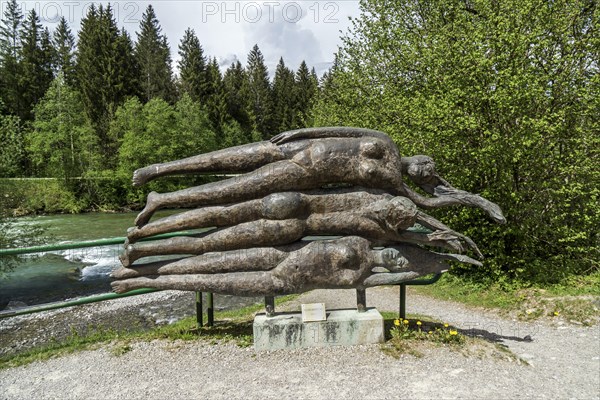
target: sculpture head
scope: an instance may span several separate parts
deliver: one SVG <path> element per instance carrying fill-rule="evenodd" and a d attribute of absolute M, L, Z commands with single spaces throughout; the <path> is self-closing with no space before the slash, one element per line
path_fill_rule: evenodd
<path fill-rule="evenodd" d="M 408 264 L 408 260 L 403 256 L 401 254 L 397 249 L 393 248 L 385 248 L 380 251 L 381 262 L 380 266 L 385 268 L 392 272 L 405 268 Z"/>

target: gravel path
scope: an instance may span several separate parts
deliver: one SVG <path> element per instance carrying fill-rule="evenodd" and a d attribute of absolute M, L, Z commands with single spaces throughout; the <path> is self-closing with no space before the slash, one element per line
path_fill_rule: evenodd
<path fill-rule="evenodd" d="M 132 343 L 132 350 L 120 356 L 113 355 L 109 345 L 96 350 L 82 352 L 25 366 L 0 371 L 0 399 L 78 398 L 83 399 L 134 399 L 201 398 L 254 399 L 277 398 L 351 398 L 379 399 L 386 398 L 463 398 L 471 399 L 556 398 L 600 399 L 600 326 L 586 327 L 570 325 L 556 320 L 526 323 L 502 319 L 492 313 L 409 293 L 407 311 L 431 316 L 447 322 L 470 334 L 482 336 L 505 345 L 518 356 L 528 361 L 529 365 L 492 352 L 479 356 L 471 351 L 468 355 L 440 346 L 422 347 L 423 359 L 407 355 L 397 359 L 384 354 L 377 345 L 288 351 L 256 352 L 251 348 L 240 348 L 232 344 L 211 344 L 207 341 L 181 342 L 158 341 Z M 346 308 L 355 304 L 355 292 L 351 289 L 308 292 L 285 308 L 293 309 L 301 302 L 325 302 L 328 308 Z M 397 311 L 398 288 L 387 287 L 367 290 L 367 304 L 382 310 Z M 105 303 L 101 307 L 118 308 L 120 313 L 135 312 L 141 305 L 109 306 Z M 6 333 L 27 323 L 24 316 L 19 321 L 2 325 Z M 94 305 L 82 307 L 80 312 L 93 313 Z M 122 299 L 119 304 L 140 300 Z"/>

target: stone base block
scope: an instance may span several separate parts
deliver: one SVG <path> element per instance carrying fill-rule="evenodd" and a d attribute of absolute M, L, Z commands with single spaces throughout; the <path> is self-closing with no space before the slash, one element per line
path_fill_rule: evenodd
<path fill-rule="evenodd" d="M 324 347 L 338 345 L 354 345 L 380 343 L 384 342 L 384 321 L 380 313 L 372 307 L 365 312 L 360 313 L 355 310 L 334 310 L 328 311 L 326 321 L 303 323 L 301 313 L 279 313 L 272 317 L 268 317 L 263 314 L 259 314 L 255 317 L 253 326 L 254 340 L 254 349 L 260 350 L 293 349 L 307 347 Z"/>

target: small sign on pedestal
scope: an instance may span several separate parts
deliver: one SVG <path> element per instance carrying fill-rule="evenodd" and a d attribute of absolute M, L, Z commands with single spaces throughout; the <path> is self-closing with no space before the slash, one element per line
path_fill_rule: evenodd
<path fill-rule="evenodd" d="M 324 303 L 312 303 L 310 304 L 301 304 L 302 318 L 303 323 L 309 322 L 322 321 L 326 321 L 326 312 Z"/>

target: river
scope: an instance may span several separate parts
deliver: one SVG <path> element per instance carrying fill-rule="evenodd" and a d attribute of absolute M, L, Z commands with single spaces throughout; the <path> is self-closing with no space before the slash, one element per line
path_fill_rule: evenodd
<path fill-rule="evenodd" d="M 110 272 L 119 266 L 118 256 L 122 250 L 122 245 L 115 245 L 82 249 L 67 250 L 20 256 L 20 260 L 15 269 L 0 280 L 0 310 L 18 308 L 100 293 L 110 292 Z M 87 213 L 85 214 L 37 216 L 20 218 L 16 225 L 17 229 L 24 224 L 42 227 L 48 243 L 59 243 L 125 236 L 128 227 L 132 226 L 136 213 Z M 230 296 L 216 296 L 215 305 L 217 309 L 233 308 L 256 302 L 259 298 L 237 298 Z M 173 211 L 160 211 L 154 218 L 159 218 L 173 213 Z"/>

